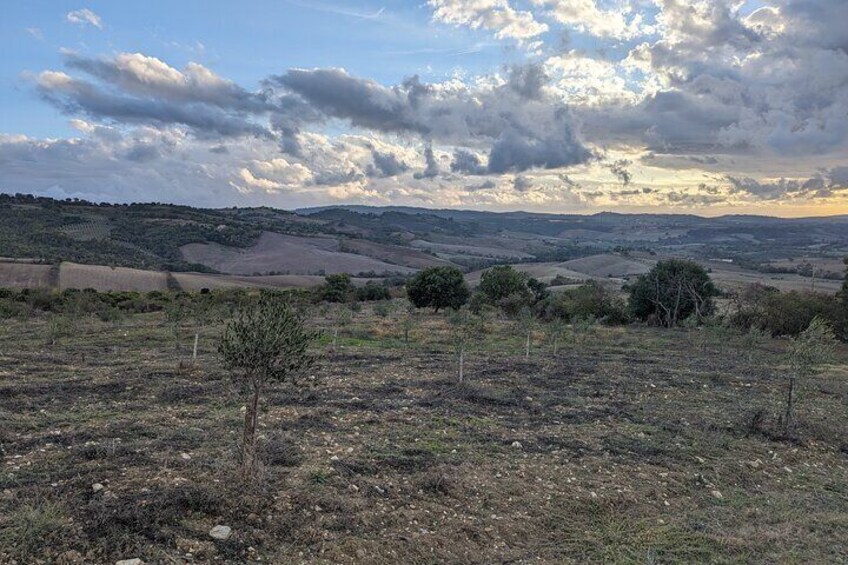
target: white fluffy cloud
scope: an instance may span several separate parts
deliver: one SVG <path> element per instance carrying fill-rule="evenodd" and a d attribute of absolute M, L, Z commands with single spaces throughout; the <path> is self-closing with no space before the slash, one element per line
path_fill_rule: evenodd
<path fill-rule="evenodd" d="M 493 31 L 497 38 L 511 38 L 519 40 L 527 40 L 538 36 L 549 30 L 548 26 L 544 23 L 537 21 L 532 12 L 516 10 L 510 5 L 508 0 L 428 0 L 428 4 L 434 9 L 434 19 L 450 24 L 467 26 L 473 29 L 483 29 Z"/>

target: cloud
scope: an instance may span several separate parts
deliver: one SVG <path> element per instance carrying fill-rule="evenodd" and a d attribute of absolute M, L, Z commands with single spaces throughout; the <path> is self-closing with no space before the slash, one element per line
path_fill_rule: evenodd
<path fill-rule="evenodd" d="M 424 152 L 424 157 L 426 165 L 424 170 L 415 174 L 414 178 L 419 180 L 422 179 L 431 179 L 439 176 L 440 170 L 431 145 L 426 145 Z"/>
<path fill-rule="evenodd" d="M 609 166 L 611 172 L 620 180 L 622 184 L 626 186 L 630 184 L 632 179 L 632 175 L 628 169 L 632 162 L 626 159 L 622 159 L 616 161 Z"/>
<path fill-rule="evenodd" d="M 482 175 L 487 173 L 488 169 L 482 164 L 479 156 L 471 151 L 463 149 L 457 149 L 454 153 L 452 162 L 450 167 L 452 172 L 459 173 L 463 173 L 473 175 Z"/>
<path fill-rule="evenodd" d="M 67 114 L 72 115 L 82 114 L 96 120 L 111 120 L 122 123 L 163 125 L 180 124 L 189 127 L 199 136 L 219 136 L 228 137 L 249 136 L 272 137 L 273 133 L 255 119 L 258 114 L 270 112 L 273 108 L 259 95 L 250 93 L 197 64 L 190 64 L 181 72 L 156 59 L 139 54 L 120 54 L 112 58 L 91 59 L 70 52 L 65 59 L 69 68 L 79 70 L 94 78 L 94 82 L 71 76 L 62 71 L 44 71 L 37 76 L 36 85 L 43 98 Z"/>
<path fill-rule="evenodd" d="M 72 11 L 66 14 L 66 20 L 71 23 L 82 26 L 92 26 L 99 29 L 103 28 L 102 18 L 98 15 L 89 9 L 85 8 Z"/>
<path fill-rule="evenodd" d="M 27 33 L 34 38 L 42 42 L 45 38 L 43 33 L 41 29 L 37 27 L 29 27 L 24 29 Z"/>
<path fill-rule="evenodd" d="M 561 23 L 571 27 L 581 32 L 600 37 L 620 39 L 631 39 L 648 33 L 652 30 L 644 22 L 640 13 L 632 14 L 630 2 L 625 2 L 626 6 L 619 6 L 614 9 L 606 10 L 599 8 L 595 0 L 532 0 L 533 4 L 537 6 L 546 7 L 548 16 Z"/>
<path fill-rule="evenodd" d="M 539 66 L 531 65 L 528 69 L 512 68 L 507 78 L 491 85 L 472 87 L 457 81 L 441 84 L 426 84 L 413 77 L 396 86 L 387 87 L 370 80 L 355 77 L 340 69 L 291 70 L 284 75 L 272 77 L 265 84 L 285 91 L 284 99 L 294 107 L 308 107 L 320 114 L 308 117 L 313 121 L 336 119 L 346 120 L 353 126 L 385 133 L 416 135 L 430 141 L 464 146 L 489 145 L 488 172 L 523 171 L 533 167 L 552 168 L 582 163 L 592 158 L 592 153 L 582 144 L 572 123 L 572 117 L 566 105 L 546 93 L 544 87 L 547 77 Z M 291 131 L 299 131 L 304 125 L 306 112 L 297 112 L 290 124 L 278 117 L 277 125 L 287 125 Z"/>
<path fill-rule="evenodd" d="M 373 166 L 368 167 L 366 174 L 371 177 L 394 177 L 407 171 L 411 168 L 394 154 L 381 152 L 375 149 L 372 154 L 373 156 Z"/>
<path fill-rule="evenodd" d="M 547 24 L 537 21 L 532 12 L 516 10 L 511 6 L 507 0 L 428 0 L 428 4 L 434 9 L 433 19 L 446 23 L 459 26 L 466 26 L 472 29 L 482 29 L 494 31 L 497 38 L 501 39 L 510 38 L 518 40 L 526 40 L 534 38 L 548 31 Z"/>

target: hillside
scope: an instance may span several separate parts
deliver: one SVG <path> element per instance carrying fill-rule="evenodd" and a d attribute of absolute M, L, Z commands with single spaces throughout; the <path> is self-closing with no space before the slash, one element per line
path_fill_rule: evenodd
<path fill-rule="evenodd" d="M 811 278 L 837 280 L 842 275 L 841 261 L 848 253 L 848 217 L 785 219 L 749 216 L 706 218 L 688 215 L 628 215 L 605 213 L 588 216 L 560 214 L 506 213 L 406 208 L 332 207 L 292 212 L 267 208 L 203 209 L 159 203 L 119 205 L 57 200 L 21 195 L 0 195 L 0 257 L 29 262 L 30 267 L 3 267 L 0 278 L 16 286 L 62 286 L 51 278 L 50 266 L 63 262 L 175 273 L 199 273 L 240 276 L 319 276 L 340 271 L 370 277 L 412 273 L 428 266 L 455 265 L 472 272 L 499 263 L 515 263 L 543 278 L 579 274 L 587 278 L 624 279 L 640 273 L 659 257 L 684 257 L 707 263 L 733 280 L 783 279 L 803 288 Z M 210 284 L 251 284 L 255 282 L 210 280 Z"/>

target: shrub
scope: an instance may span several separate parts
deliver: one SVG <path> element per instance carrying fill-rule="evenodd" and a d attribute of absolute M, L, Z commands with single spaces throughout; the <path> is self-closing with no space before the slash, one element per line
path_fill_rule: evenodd
<path fill-rule="evenodd" d="M 797 291 L 781 292 L 774 288 L 761 285 L 752 285 L 735 297 L 735 309 L 729 319 L 731 324 L 738 328 L 744 329 L 755 327 L 764 330 L 772 336 L 798 336 L 818 317 L 828 321 L 842 339 L 846 338 L 846 315 L 848 308 L 839 301 L 837 297 L 820 293 Z"/>
<path fill-rule="evenodd" d="M 356 290 L 356 299 L 362 301 L 372 301 L 389 300 L 391 297 L 388 287 L 374 282 L 368 282 L 365 286 Z"/>
<path fill-rule="evenodd" d="M 796 401 L 796 392 L 797 380 L 803 380 L 814 375 L 820 370 L 820 366 L 830 361 L 834 353 L 835 337 L 832 329 L 824 319 L 816 316 L 808 327 L 795 338 L 790 346 L 788 354 L 790 367 L 789 382 L 784 420 L 785 431 L 789 433 L 794 425 L 794 408 Z"/>
<path fill-rule="evenodd" d="M 602 285 L 595 281 L 590 281 L 576 288 L 554 294 L 540 304 L 540 314 L 545 320 L 563 319 L 569 321 L 590 317 L 595 318 L 609 324 L 627 323 L 628 319 L 625 303 Z"/>
<path fill-rule="evenodd" d="M 339 303 L 348 301 L 356 292 L 350 275 L 346 273 L 339 273 L 326 276 L 325 283 L 319 290 L 319 295 L 321 300 L 329 302 Z"/>
<path fill-rule="evenodd" d="M 452 308 L 457 309 L 465 305 L 469 297 L 470 292 L 461 271 L 454 267 L 432 267 L 418 273 L 406 284 L 408 299 L 418 308 L 433 307 L 436 312 L 443 308 Z"/>

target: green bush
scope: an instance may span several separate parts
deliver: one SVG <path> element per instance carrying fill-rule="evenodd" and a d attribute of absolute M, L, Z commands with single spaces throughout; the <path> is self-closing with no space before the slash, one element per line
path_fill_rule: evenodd
<path fill-rule="evenodd" d="M 732 325 L 743 330 L 753 327 L 763 330 L 773 336 L 798 336 L 818 317 L 828 322 L 834 329 L 839 337 L 844 340 L 848 329 L 848 305 L 839 301 L 837 297 L 821 293 L 796 291 L 782 292 L 774 288 L 761 285 L 752 285 L 735 297 L 735 309 L 728 319 Z"/>
<path fill-rule="evenodd" d="M 627 323 L 629 319 L 624 301 L 615 295 L 598 282 L 591 281 L 576 288 L 553 294 L 539 305 L 540 316 L 546 320 L 563 319 L 567 321 L 572 321 L 580 319 L 593 318 L 608 324 L 618 324 Z"/>
<path fill-rule="evenodd" d="M 437 311 L 443 308 L 452 308 L 457 309 L 463 306 L 468 300 L 470 293 L 462 272 L 454 267 L 432 267 L 419 272 L 406 284 L 407 294 L 410 301 L 416 308 L 432 307 Z"/>

